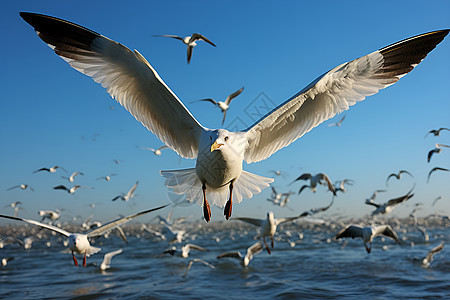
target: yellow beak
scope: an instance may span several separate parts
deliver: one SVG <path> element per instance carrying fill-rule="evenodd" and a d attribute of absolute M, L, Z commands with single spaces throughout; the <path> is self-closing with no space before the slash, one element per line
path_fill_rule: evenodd
<path fill-rule="evenodd" d="M 212 152 L 222 146 L 224 144 L 221 144 L 217 143 L 217 139 L 211 146 L 211 150 L 210 148 L 211 152 Z"/>

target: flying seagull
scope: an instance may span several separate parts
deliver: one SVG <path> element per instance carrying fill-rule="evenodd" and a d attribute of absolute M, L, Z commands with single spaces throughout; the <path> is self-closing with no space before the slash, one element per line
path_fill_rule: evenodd
<path fill-rule="evenodd" d="M 373 239 L 377 236 L 382 235 L 389 237 L 393 239 L 397 242 L 399 242 L 398 236 L 392 228 L 388 225 L 375 226 L 367 227 L 361 227 L 352 225 L 342 230 L 337 234 L 335 238 L 338 239 L 342 238 L 351 237 L 352 239 L 357 238 L 361 238 L 368 253 L 371 253 L 372 243 Z"/>
<path fill-rule="evenodd" d="M 216 47 L 216 45 L 204 36 L 198 33 L 195 33 L 191 36 L 187 36 L 183 38 L 175 35 L 153 35 L 156 37 L 167 37 L 174 38 L 180 40 L 185 44 L 187 45 L 187 61 L 189 65 L 192 55 L 193 48 L 197 45 L 196 41 L 197 41 L 201 40 L 206 42 L 215 47 Z"/>
<path fill-rule="evenodd" d="M 226 100 L 224 101 L 218 101 L 218 102 L 213 99 L 210 98 L 206 99 L 202 99 L 195 101 L 192 102 L 192 103 L 201 101 L 205 101 L 210 102 L 219 107 L 220 108 L 223 115 L 222 125 L 224 124 L 226 116 L 226 114 L 229 108 L 229 106 L 232 100 L 233 99 L 239 95 L 240 95 L 244 88 L 243 86 L 242 88 L 231 94 L 227 96 Z"/>
<path fill-rule="evenodd" d="M 7 191 L 19 188 L 23 190 L 27 189 L 31 189 L 29 190 L 34 191 L 34 189 L 30 186 L 27 184 L 19 184 L 21 185 L 16 185 L 7 189 Z"/>
<path fill-rule="evenodd" d="M 411 37 L 336 67 L 320 76 L 302 90 L 281 104 L 245 130 L 233 132 L 223 129 L 209 129 L 199 123 L 164 82 L 147 60 L 136 50 L 132 51 L 123 45 L 84 27 L 55 17 L 21 11 L 20 16 L 35 29 L 39 37 L 75 69 L 92 78 L 106 88 L 107 92 L 123 106 L 139 121 L 151 131 L 165 144 L 184 158 L 197 159 L 195 168 L 160 172 L 166 179 L 165 183 L 172 193 L 180 196 L 176 201 L 196 202 L 203 207 L 204 220 L 209 222 L 211 218 L 210 202 L 224 208 L 225 219 L 229 219 L 232 212 L 232 203 L 240 203 L 243 198 L 249 199 L 271 183 L 273 179 L 256 175 L 242 170 L 244 160 L 248 163 L 263 161 L 282 148 L 287 146 L 320 124 L 360 101 L 395 83 L 418 64 L 445 38 L 450 30 L 439 30 Z M 196 40 L 198 36 L 188 40 Z"/>
<path fill-rule="evenodd" d="M 246 255 L 244 256 L 239 252 L 229 252 L 223 253 L 217 256 L 218 260 L 225 257 L 229 257 L 238 259 L 242 265 L 242 266 L 247 267 L 250 262 L 253 258 L 253 256 L 261 252 L 264 248 L 263 244 L 259 241 L 258 241 L 247 249 Z"/>
<path fill-rule="evenodd" d="M 443 168 L 439 167 L 436 167 L 434 168 L 430 171 L 428 175 L 427 182 L 428 184 L 431 174 L 434 173 L 436 171 L 445 171 L 450 172 L 450 169 Z"/>
<path fill-rule="evenodd" d="M 439 143 L 435 144 L 435 149 L 430 150 L 427 156 L 427 162 L 429 163 L 433 155 L 436 154 L 440 153 L 442 149 L 442 147 L 450 148 L 450 145 L 438 144 Z"/>
<path fill-rule="evenodd" d="M 268 253 L 271 254 L 270 250 L 265 239 L 267 237 L 271 238 L 271 243 L 272 249 L 274 246 L 274 236 L 279 225 L 286 222 L 293 221 L 301 217 L 302 216 L 297 216 L 288 218 L 276 219 L 273 212 L 268 212 L 266 218 L 267 219 L 260 219 L 241 217 L 235 218 L 235 219 L 260 227 L 260 235 L 262 236 L 264 244 L 266 248 Z"/>
<path fill-rule="evenodd" d="M 335 126 L 339 127 L 343 124 L 342 123 L 345 119 L 346 115 L 344 115 L 338 122 L 329 124 L 328 123 L 328 127 L 332 127 Z"/>
<path fill-rule="evenodd" d="M 425 258 L 423 258 L 422 263 L 426 269 L 427 268 L 428 268 L 433 260 L 434 255 L 442 251 L 444 247 L 444 243 L 442 243 L 430 250 Z"/>
<path fill-rule="evenodd" d="M 58 168 L 60 168 L 65 171 L 64 168 L 63 168 L 59 166 L 55 166 L 48 168 L 44 167 L 34 171 L 33 173 L 35 173 L 45 171 L 51 173 L 55 173 Z"/>
<path fill-rule="evenodd" d="M 134 198 L 135 194 L 134 194 L 136 189 L 137 189 L 138 184 L 138 180 L 127 193 L 122 193 L 121 195 L 117 196 L 116 197 L 111 200 L 113 201 L 117 201 L 115 200 L 120 199 L 126 202 L 133 198 Z"/>
<path fill-rule="evenodd" d="M 119 249 L 105 254 L 104 257 L 104 258 L 100 266 L 100 268 L 103 272 L 104 271 L 109 268 L 110 268 L 111 261 L 113 257 L 117 255 L 122 253 L 123 251 L 123 249 Z"/>
<path fill-rule="evenodd" d="M 164 208 L 169 205 L 164 205 L 162 206 L 125 217 L 116 220 L 108 223 L 89 232 L 84 234 L 80 233 L 71 233 L 60 228 L 50 225 L 31 220 L 15 217 L 3 215 L 0 215 L 0 217 L 15 220 L 22 221 L 31 224 L 54 231 L 68 238 L 68 248 L 72 255 L 75 266 L 78 266 L 78 262 L 75 256 L 75 253 L 84 255 L 83 262 L 83 266 L 86 267 L 86 257 L 96 253 L 100 251 L 101 249 L 90 245 L 89 238 L 96 237 L 106 233 L 115 228 L 139 216 Z"/>
<path fill-rule="evenodd" d="M 146 147 L 138 147 L 141 149 L 152 151 L 154 155 L 160 156 L 162 154 L 162 150 L 168 148 L 168 146 L 164 145 L 162 146 L 161 147 L 157 149 Z"/>
<path fill-rule="evenodd" d="M 74 187 L 69 188 L 63 185 L 59 185 L 54 187 L 53 188 L 53 189 L 58 190 L 64 190 L 68 192 L 69 194 L 73 194 L 75 193 L 77 189 L 81 188 L 83 186 L 77 185 L 72 186 Z"/>
<path fill-rule="evenodd" d="M 177 247 L 173 246 L 170 248 L 164 251 L 163 254 L 169 254 L 173 256 L 178 256 L 183 258 L 187 258 L 188 257 L 191 250 L 204 251 L 208 251 L 208 250 L 204 248 L 197 245 L 188 243 L 189 244 L 187 244 L 183 246 L 179 249 Z"/>
<path fill-rule="evenodd" d="M 450 131 L 450 129 L 448 128 L 440 128 L 436 130 L 436 129 L 431 130 L 427 133 L 425 137 L 427 137 L 429 134 L 433 134 L 435 136 L 439 136 L 441 131 L 443 130 L 448 131 Z"/>
<path fill-rule="evenodd" d="M 190 260 L 187 266 L 184 274 L 183 277 L 186 277 L 188 273 L 194 262 L 200 262 L 214 270 L 215 266 L 201 259 L 196 258 L 191 260 Z"/>
<path fill-rule="evenodd" d="M 387 214 L 391 212 L 395 206 L 403 202 L 408 200 L 414 196 L 414 192 L 413 194 L 411 189 L 407 194 L 404 195 L 390 200 L 385 203 L 381 204 L 374 203 L 373 201 L 367 200 L 366 200 L 365 204 L 371 205 L 376 207 L 376 209 L 372 212 L 372 216 L 379 214 Z"/>
<path fill-rule="evenodd" d="M 391 177 L 395 177 L 398 180 L 402 179 L 401 178 L 402 173 L 403 174 L 407 174 L 413 178 L 415 177 L 412 174 L 406 170 L 401 170 L 397 173 L 391 173 L 387 178 L 386 182 L 386 186 L 388 186 L 388 182 Z"/>
<path fill-rule="evenodd" d="M 111 174 L 107 176 L 98 177 L 96 180 L 105 179 L 103 180 L 110 181 L 112 176 L 116 176 L 118 174 Z"/>
<path fill-rule="evenodd" d="M 298 193 L 299 194 L 306 188 L 310 188 L 313 192 L 317 192 L 316 191 L 317 184 L 326 185 L 331 192 L 335 195 L 336 195 L 336 191 L 334 186 L 331 181 L 327 175 L 323 173 L 319 173 L 315 175 L 314 176 L 309 173 L 304 173 L 296 179 L 295 178 L 294 182 L 300 180 L 310 180 L 310 185 L 306 185 L 302 186 Z"/>
<path fill-rule="evenodd" d="M 72 183 L 76 180 L 74 180 L 75 176 L 80 175 L 84 175 L 84 173 L 76 171 L 77 172 L 73 172 L 69 177 L 62 176 L 63 179 L 67 179 L 67 180 Z"/>

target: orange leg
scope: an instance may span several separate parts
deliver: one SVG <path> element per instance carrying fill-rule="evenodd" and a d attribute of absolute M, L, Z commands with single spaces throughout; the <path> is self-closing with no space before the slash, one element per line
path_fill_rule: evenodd
<path fill-rule="evenodd" d="M 203 214 L 206 222 L 209 223 L 211 218 L 211 212 L 209 204 L 206 198 L 206 186 L 204 183 L 202 186 L 204 200 L 203 207 Z"/>
<path fill-rule="evenodd" d="M 85 252 L 83 260 L 83 267 L 86 267 L 86 252 Z"/>
<path fill-rule="evenodd" d="M 72 251 L 73 261 L 76 267 L 77 265 L 78 267 L 78 262 L 73 252 Z"/>
<path fill-rule="evenodd" d="M 224 213 L 226 220 L 229 220 L 230 216 L 231 218 L 232 208 L 232 196 L 233 186 L 233 182 L 231 182 L 229 186 L 230 193 L 230 197 L 225 206 Z"/>

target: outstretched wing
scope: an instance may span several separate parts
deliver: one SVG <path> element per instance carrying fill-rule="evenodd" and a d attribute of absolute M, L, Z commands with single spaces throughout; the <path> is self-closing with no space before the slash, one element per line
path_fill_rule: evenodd
<path fill-rule="evenodd" d="M 121 44 L 86 28 L 64 20 L 40 14 L 21 12 L 21 17 L 35 29 L 39 37 L 75 69 L 92 78 L 106 88 L 108 93 L 163 142 L 183 157 L 192 158 L 197 157 L 199 137 L 203 128 L 166 84 L 162 80 L 154 69 L 138 51 L 132 51 Z"/>
<path fill-rule="evenodd" d="M 352 225 L 342 230 L 336 235 L 335 239 L 345 238 L 346 237 L 350 237 L 353 239 L 357 237 L 363 238 L 363 228 L 356 226 Z"/>
<path fill-rule="evenodd" d="M 441 30 L 415 36 L 391 45 L 349 62 L 340 65 L 319 77 L 305 88 L 267 114 L 254 124 L 244 131 L 249 141 L 244 158 L 247 163 L 260 161 L 267 158 L 280 149 L 287 146 L 323 122 L 369 96 L 393 84 L 410 71 L 425 58 L 428 53 L 436 47 L 444 38 L 450 30 Z"/>
<path fill-rule="evenodd" d="M 89 237 L 93 237 L 98 236 L 115 228 L 116 227 L 121 225 L 137 217 L 163 208 L 169 205 L 164 205 L 159 207 L 148 210 L 135 214 L 115 220 L 104 225 L 91 231 L 86 235 Z"/>
<path fill-rule="evenodd" d="M 251 218 L 240 217 L 236 217 L 238 218 L 234 218 L 234 220 L 238 220 L 249 223 L 256 226 L 261 226 L 261 225 L 263 221 L 264 220 Z"/>
<path fill-rule="evenodd" d="M 0 215 L 0 217 L 9 219 L 21 221 L 38 226 L 44 228 L 54 231 L 67 237 L 72 234 L 60 228 L 50 225 L 38 222 L 33 220 L 25 219 L 17 217 L 8 216 L 4 215 Z"/>

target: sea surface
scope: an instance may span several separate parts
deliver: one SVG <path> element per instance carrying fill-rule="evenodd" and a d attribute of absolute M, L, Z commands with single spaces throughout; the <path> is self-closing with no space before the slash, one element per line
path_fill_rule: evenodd
<path fill-rule="evenodd" d="M 156 235 L 143 230 L 143 224 L 135 223 L 123 226 L 128 241 L 127 245 L 113 230 L 108 237 L 93 239 L 93 245 L 102 248 L 101 252 L 88 257 L 86 267 L 75 267 L 70 254 L 60 252 L 65 249 L 62 237 L 47 230 L 41 230 L 34 226 L 18 223 L 0 228 L 1 249 L 0 258 L 14 257 L 6 266 L 0 268 L 0 298 L 5 299 L 184 299 L 273 299 L 334 298 L 385 299 L 450 298 L 450 223 L 448 218 L 438 216 L 418 220 L 418 225 L 414 225 L 411 219 L 396 220 L 388 219 L 384 221 L 392 225 L 402 240 L 400 245 L 389 239 L 378 238 L 374 240 L 372 252 L 368 255 L 360 239 L 334 240 L 335 233 L 351 222 L 357 225 L 360 220 L 347 220 L 335 222 L 303 219 L 293 223 L 280 225 L 276 234 L 274 247 L 270 256 L 265 250 L 255 256 L 247 267 L 243 267 L 237 259 L 229 258 L 217 259 L 222 252 L 239 251 L 245 255 L 246 249 L 259 240 L 257 227 L 238 221 L 203 223 L 184 223 L 177 227 L 187 232 L 183 242 L 171 244 L 178 247 L 187 243 L 192 243 L 210 250 L 205 252 L 191 250 L 188 259 L 161 253 L 169 247 L 169 242 Z M 112 259 L 111 268 L 101 272 L 99 267 L 105 253 L 123 248 L 123 252 Z M 434 260 L 427 269 L 421 261 L 431 249 L 443 242 L 446 244 L 443 251 L 435 255 Z M 14 238 L 23 239 L 30 236 L 34 238 L 31 248 L 26 250 L 21 244 L 13 242 Z M 195 261 L 188 273 L 184 276 L 187 265 L 195 257 L 212 264 L 214 269 Z M 416 226 L 427 228 L 428 242 Z M 152 230 L 162 230 L 161 224 L 146 224 Z M 61 225 L 68 230 L 85 231 L 73 225 Z M 82 263 L 82 257 L 78 255 L 78 261 Z"/>

